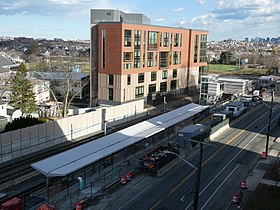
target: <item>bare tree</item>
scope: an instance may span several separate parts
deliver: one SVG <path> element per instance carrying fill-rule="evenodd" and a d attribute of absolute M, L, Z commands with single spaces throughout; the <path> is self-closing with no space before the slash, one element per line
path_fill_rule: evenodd
<path fill-rule="evenodd" d="M 69 57 L 68 57 L 66 61 L 61 57 L 62 58 L 57 60 L 52 63 L 52 67 L 53 67 L 49 73 L 47 78 L 43 75 L 47 73 L 46 72 L 38 71 L 36 73 L 40 74 L 43 79 L 46 80 L 50 80 L 51 85 L 50 86 L 50 91 L 52 96 L 55 101 L 56 109 L 60 113 L 61 113 L 60 108 L 58 104 L 59 100 L 59 98 L 63 101 L 62 116 L 65 117 L 67 116 L 68 110 L 74 98 L 81 93 L 85 87 L 89 85 L 89 78 L 85 78 L 85 80 L 79 80 L 78 75 L 80 74 L 73 72 L 73 65 L 74 67 L 73 63 Z M 59 89 L 61 91 L 55 91 L 55 88 Z M 58 96 L 58 92 L 60 92 L 59 94 Z"/>

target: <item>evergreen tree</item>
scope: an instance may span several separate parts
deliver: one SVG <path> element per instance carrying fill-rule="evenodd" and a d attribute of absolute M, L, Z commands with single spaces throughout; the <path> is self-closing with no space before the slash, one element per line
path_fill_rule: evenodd
<path fill-rule="evenodd" d="M 17 109 L 20 109 L 23 114 L 24 115 L 28 116 L 32 113 L 36 112 L 38 108 L 37 107 L 35 100 L 35 95 L 33 91 L 33 85 L 27 77 L 27 70 L 25 65 L 24 64 L 20 64 L 15 76 L 12 80 L 11 92 L 10 105 Z"/>
<path fill-rule="evenodd" d="M 232 53 L 229 51 L 225 51 L 221 52 L 220 57 L 220 61 L 219 59 L 220 64 L 230 64 L 232 56 Z"/>

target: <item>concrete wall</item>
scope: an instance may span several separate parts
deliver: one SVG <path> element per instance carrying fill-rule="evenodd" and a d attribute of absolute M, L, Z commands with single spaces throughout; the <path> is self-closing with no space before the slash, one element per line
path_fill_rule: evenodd
<path fill-rule="evenodd" d="M 67 141 L 77 140 L 77 139 L 87 135 L 92 135 L 96 132 L 103 131 L 105 120 L 107 124 L 107 131 L 113 126 L 127 121 L 141 117 L 146 116 L 147 112 L 144 108 L 144 100 L 137 101 L 112 107 L 100 108 L 95 111 L 65 118 L 55 121 L 33 126 L 9 132 L 1 133 L 0 136 L 0 163 L 8 161 L 55 145 Z M 106 114 L 104 116 L 104 110 L 106 110 Z"/>

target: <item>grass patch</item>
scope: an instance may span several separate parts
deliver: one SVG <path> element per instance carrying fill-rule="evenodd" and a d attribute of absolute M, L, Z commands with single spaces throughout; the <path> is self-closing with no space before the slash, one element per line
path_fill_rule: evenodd
<path fill-rule="evenodd" d="M 209 64 L 209 71 L 224 72 L 231 71 L 235 71 L 239 70 L 239 66 L 235 65 L 231 65 L 215 64 Z"/>
<path fill-rule="evenodd" d="M 253 193 L 250 197 L 244 209 L 249 210 L 278 210 L 280 206 L 280 187 L 270 186 L 262 184 L 259 184 L 255 191 Z"/>
<path fill-rule="evenodd" d="M 244 67 L 241 68 L 237 65 L 232 65 L 214 64 L 209 64 L 208 66 L 207 73 L 224 75 L 230 74 L 241 75 L 259 75 L 257 76 L 266 75 L 267 73 L 267 69 L 249 68 L 244 69 Z"/>

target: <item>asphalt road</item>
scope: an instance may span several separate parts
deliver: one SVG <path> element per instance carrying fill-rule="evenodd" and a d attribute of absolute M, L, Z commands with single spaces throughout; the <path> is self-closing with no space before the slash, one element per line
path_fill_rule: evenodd
<path fill-rule="evenodd" d="M 247 177 L 255 166 L 261 156 L 261 152 L 264 151 L 266 139 L 269 106 L 264 104 L 257 110 L 231 126 L 231 128 L 227 130 L 215 139 L 212 146 L 205 145 L 204 149 L 199 201 L 199 209 L 227 209 L 232 198 L 233 193 L 237 191 L 241 184 L 241 181 Z M 183 162 L 181 162 L 162 177 L 153 177 L 141 175 L 137 177 L 130 183 L 119 191 L 103 199 L 94 209 L 131 209 L 135 210 L 152 209 L 162 210 L 167 209 L 193 209 L 194 188 L 196 179 L 196 173 L 192 168 Z M 272 126 L 275 125 L 280 114 L 280 107 L 274 107 Z M 198 161 L 198 152 L 194 151 L 192 155 L 186 159 L 196 165 Z M 275 138 L 272 131 L 272 135 L 271 139 Z"/>

